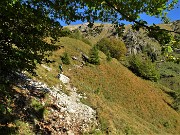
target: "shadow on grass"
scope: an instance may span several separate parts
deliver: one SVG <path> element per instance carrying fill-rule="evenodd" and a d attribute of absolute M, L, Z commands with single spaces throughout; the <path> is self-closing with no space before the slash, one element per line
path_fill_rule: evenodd
<path fill-rule="evenodd" d="M 18 134 L 20 128 L 22 128 L 20 124 L 17 124 L 17 121 L 21 121 L 19 123 L 23 124 L 23 133 L 26 134 L 26 132 L 36 134 L 51 134 L 49 130 L 47 129 L 43 129 L 37 124 L 39 123 L 43 123 L 44 121 L 44 113 L 46 108 L 47 107 L 42 105 L 41 101 L 43 101 L 45 97 L 46 93 L 36 89 L 29 90 L 25 89 L 21 89 L 14 85 L 13 86 L 9 84 L 0 84 L 0 134 L 4 134 L 8 135 L 13 134 Z"/>

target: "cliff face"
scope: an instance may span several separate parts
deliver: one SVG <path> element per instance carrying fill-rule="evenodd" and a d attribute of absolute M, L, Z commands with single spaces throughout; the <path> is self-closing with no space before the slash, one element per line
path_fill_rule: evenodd
<path fill-rule="evenodd" d="M 127 55 L 132 54 L 144 53 L 146 49 L 149 49 L 158 54 L 160 53 L 160 47 L 158 43 L 155 39 L 149 37 L 142 31 L 135 31 L 131 29 L 128 30 L 128 31 L 124 33 L 123 38 L 124 41 L 128 50 L 128 51 Z"/>

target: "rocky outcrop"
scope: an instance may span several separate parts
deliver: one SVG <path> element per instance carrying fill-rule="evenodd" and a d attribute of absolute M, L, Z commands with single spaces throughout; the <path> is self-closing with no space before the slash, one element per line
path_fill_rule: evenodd
<path fill-rule="evenodd" d="M 180 32 L 180 20 L 176 20 L 178 21 L 174 21 L 171 25 L 174 31 L 179 32 Z"/>
<path fill-rule="evenodd" d="M 127 55 L 133 54 L 137 55 L 135 54 L 142 53 L 142 52 L 146 50 L 144 49 L 152 50 L 150 51 L 156 53 L 156 54 L 160 52 L 160 46 L 159 46 L 157 41 L 154 39 L 150 38 L 147 36 L 146 35 L 143 31 L 135 31 L 131 29 L 130 29 L 126 31 L 123 36 L 123 41 L 125 42 L 127 49 Z"/>
<path fill-rule="evenodd" d="M 49 87 L 44 83 L 33 80 L 29 78 L 23 74 L 19 74 L 24 81 L 25 81 L 24 85 L 20 84 L 19 85 L 22 89 L 27 90 L 35 90 L 43 91 L 50 94 L 49 95 L 51 103 L 51 107 L 49 108 L 49 112 L 50 112 L 46 119 L 47 120 L 42 123 L 36 123 L 38 124 L 40 128 L 44 128 L 45 124 L 48 129 L 50 133 L 56 135 L 67 134 L 71 135 L 78 134 L 89 131 L 92 127 L 91 126 L 95 127 L 97 125 L 96 116 L 96 111 L 91 108 L 88 106 L 80 102 L 81 97 L 82 98 L 86 98 L 84 94 L 78 94 L 77 92 L 77 88 L 73 87 L 70 83 L 70 79 L 66 76 L 61 74 L 60 75 L 59 79 L 63 82 L 66 88 L 69 92 L 69 95 L 66 94 L 62 92 L 62 85 L 57 86 Z"/>

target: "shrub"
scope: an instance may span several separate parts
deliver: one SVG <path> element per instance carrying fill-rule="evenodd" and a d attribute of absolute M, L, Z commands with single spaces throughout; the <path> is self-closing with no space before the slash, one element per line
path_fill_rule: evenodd
<path fill-rule="evenodd" d="M 64 27 L 65 28 L 61 29 L 60 34 L 61 37 L 66 37 L 70 35 L 71 35 L 72 32 L 68 29 L 70 28 Z"/>
<path fill-rule="evenodd" d="M 106 56 L 107 56 L 106 59 L 107 61 L 111 61 L 112 58 L 110 53 L 108 49 Z"/>
<path fill-rule="evenodd" d="M 90 51 L 90 56 L 89 63 L 97 65 L 101 64 L 100 63 L 99 54 L 98 56 L 99 53 L 97 47 L 98 46 L 93 46 L 93 47 Z"/>
<path fill-rule="evenodd" d="M 72 38 L 80 40 L 87 44 L 92 45 L 90 41 L 82 35 L 82 34 L 77 28 L 74 32 L 69 35 L 70 38 Z"/>
<path fill-rule="evenodd" d="M 179 64 L 177 64 L 173 62 L 169 62 L 165 61 L 165 62 L 158 63 L 158 69 L 160 73 L 161 79 L 160 78 L 160 83 L 169 88 L 175 91 L 179 91 L 180 93 L 180 82 L 179 84 L 180 76 L 180 68 Z"/>
<path fill-rule="evenodd" d="M 30 127 L 29 123 L 22 121 L 18 120 L 14 120 L 16 121 L 14 122 L 16 126 L 16 127 L 18 130 L 16 134 L 19 134 L 24 135 L 22 134 L 27 135 L 33 135 L 34 134 L 32 130 L 31 129 L 31 125 Z"/>
<path fill-rule="evenodd" d="M 173 108 L 178 112 L 180 112 L 180 94 L 177 94 L 177 96 L 174 101 L 172 105 Z"/>
<path fill-rule="evenodd" d="M 89 45 L 93 45 L 91 43 L 87 38 L 83 37 L 82 37 L 81 41 L 82 41 L 87 44 Z"/>
<path fill-rule="evenodd" d="M 63 64 L 69 65 L 70 63 L 70 59 L 68 53 L 64 52 L 63 56 L 61 56 L 61 60 Z"/>
<path fill-rule="evenodd" d="M 116 58 L 118 60 L 120 60 L 122 56 L 123 57 L 124 57 L 127 51 L 125 44 L 121 40 L 114 38 L 105 38 L 101 39 L 96 45 L 98 46 L 98 49 L 105 53 L 107 56 L 109 52 L 111 56 L 111 57 Z"/>
<path fill-rule="evenodd" d="M 44 106 L 43 106 L 41 102 L 36 99 L 32 99 L 31 102 L 31 106 L 34 110 L 31 112 L 34 113 L 35 116 L 39 119 L 43 119 L 44 117 L 44 115 L 46 111 Z"/>
<path fill-rule="evenodd" d="M 82 36 L 82 35 L 79 30 L 75 29 L 77 30 L 75 30 L 71 33 L 72 34 L 68 36 L 71 38 L 77 39 L 81 40 Z"/>
<path fill-rule="evenodd" d="M 156 69 L 155 65 L 151 62 L 151 60 L 146 57 L 144 59 L 140 56 L 139 56 L 134 55 L 130 57 L 129 60 L 129 68 L 137 75 L 145 79 L 151 80 L 152 81 L 156 81 L 160 78 L 160 74 L 159 73 Z"/>

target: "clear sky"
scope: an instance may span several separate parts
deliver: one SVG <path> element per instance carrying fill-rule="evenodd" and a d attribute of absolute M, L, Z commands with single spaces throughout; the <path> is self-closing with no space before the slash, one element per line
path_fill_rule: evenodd
<path fill-rule="evenodd" d="M 171 21 L 180 20 L 180 1 L 178 2 L 179 8 L 176 8 L 170 11 L 167 16 L 169 17 Z M 153 17 L 151 17 L 145 14 L 141 14 L 141 19 L 142 19 L 148 22 L 149 26 L 150 25 L 154 23 L 156 24 L 163 23 L 161 20 L 161 19 Z M 71 23 L 71 25 L 77 24 L 81 24 L 84 22 L 78 21 Z M 65 26 L 68 24 L 63 23 L 65 22 L 60 21 L 61 25 Z M 125 22 L 125 21 L 122 23 L 129 24 L 131 24 L 129 22 Z"/>

